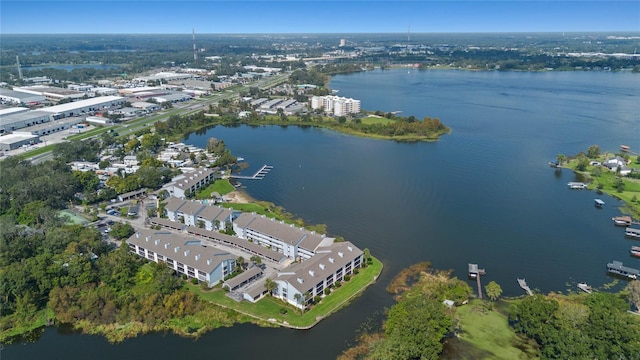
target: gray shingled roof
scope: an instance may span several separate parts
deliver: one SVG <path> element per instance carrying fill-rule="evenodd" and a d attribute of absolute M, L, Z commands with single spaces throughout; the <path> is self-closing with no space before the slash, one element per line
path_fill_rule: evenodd
<path fill-rule="evenodd" d="M 185 225 L 181 223 L 176 221 L 172 221 L 168 219 L 158 218 L 159 217 L 149 218 L 150 223 L 154 225 L 159 225 L 175 229 L 182 230 L 185 228 Z"/>
<path fill-rule="evenodd" d="M 231 289 L 233 289 L 247 280 L 252 278 L 263 273 L 262 269 L 258 266 L 254 266 L 233 278 L 228 280 L 223 283 Z"/>
<path fill-rule="evenodd" d="M 193 226 L 189 226 L 186 230 L 191 233 L 232 245 L 249 250 L 251 252 L 258 254 L 258 255 L 276 262 L 280 262 L 287 257 L 283 254 L 252 242 L 232 236 L 214 231 L 211 231 Z"/>
<path fill-rule="evenodd" d="M 229 253 L 204 244 L 200 241 L 192 238 L 187 238 L 170 232 L 166 232 L 151 230 L 140 230 L 130 237 L 127 241 L 129 244 L 133 244 L 187 265 L 210 274 L 223 260 L 235 260 L 235 257 Z"/>
<path fill-rule="evenodd" d="M 177 211 L 187 215 L 195 215 L 199 213 L 205 206 L 205 205 L 196 202 L 190 201 L 186 201 Z"/>
<path fill-rule="evenodd" d="M 265 234 L 291 245 L 300 245 L 303 240 L 302 246 L 306 249 L 313 250 L 323 241 L 324 237 L 302 228 L 260 215 L 244 213 L 235 220 L 237 226 L 255 231 L 260 233 Z"/>
<path fill-rule="evenodd" d="M 167 201 L 165 208 L 167 211 L 176 212 L 182 205 L 186 203 L 186 201 L 178 198 L 176 197 L 170 197 Z"/>
<path fill-rule="evenodd" d="M 282 280 L 286 281 L 296 288 L 299 292 L 303 293 L 318 283 L 322 281 L 355 258 L 363 254 L 362 250 L 358 248 L 350 242 L 346 241 L 333 244 L 329 246 L 320 248 L 315 256 L 300 263 L 294 264 L 278 275 L 277 280 Z M 302 279 L 302 284 L 297 280 Z"/>

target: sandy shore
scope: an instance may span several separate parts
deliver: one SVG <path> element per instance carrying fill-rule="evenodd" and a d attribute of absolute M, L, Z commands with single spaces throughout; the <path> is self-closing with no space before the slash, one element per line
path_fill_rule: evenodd
<path fill-rule="evenodd" d="M 239 190 L 235 190 L 225 195 L 224 194 L 224 199 L 229 202 L 234 203 L 249 203 L 253 202 L 253 199 L 246 192 Z"/>

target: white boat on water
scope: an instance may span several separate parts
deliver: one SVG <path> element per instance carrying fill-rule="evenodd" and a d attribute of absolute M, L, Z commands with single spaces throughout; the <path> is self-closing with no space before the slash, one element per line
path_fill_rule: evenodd
<path fill-rule="evenodd" d="M 578 283 L 577 286 L 579 289 L 587 293 L 592 293 L 592 287 L 585 283 Z"/>

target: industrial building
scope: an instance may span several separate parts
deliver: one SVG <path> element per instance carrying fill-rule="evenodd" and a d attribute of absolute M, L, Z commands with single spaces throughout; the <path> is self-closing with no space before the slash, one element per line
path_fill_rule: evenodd
<path fill-rule="evenodd" d="M 38 85 L 23 87 L 18 87 L 14 88 L 14 90 L 31 94 L 44 96 L 48 101 L 56 103 L 60 102 L 61 100 L 65 100 L 69 99 L 74 100 L 80 99 L 84 97 L 85 93 L 63 88 L 57 87 Z"/>
<path fill-rule="evenodd" d="M 39 136 L 26 133 L 14 133 L 0 136 L 0 150 L 7 151 L 17 149 L 25 145 L 31 145 L 35 144 L 39 142 Z"/>
<path fill-rule="evenodd" d="M 31 111 L 19 111 L 0 116 L 0 134 L 13 132 L 17 130 L 51 121 L 52 119 L 51 113 L 40 110 L 35 110 Z"/>
<path fill-rule="evenodd" d="M 59 105 L 40 109 L 49 113 L 56 119 L 66 117 L 91 114 L 95 112 L 101 112 L 105 110 L 116 109 L 123 105 L 125 101 L 125 97 L 115 96 L 102 96 Z"/>
<path fill-rule="evenodd" d="M 28 105 L 28 106 L 40 104 L 46 102 L 45 96 L 31 93 L 27 92 L 19 91 L 0 88 L 0 101 L 6 103 L 22 105 Z"/>

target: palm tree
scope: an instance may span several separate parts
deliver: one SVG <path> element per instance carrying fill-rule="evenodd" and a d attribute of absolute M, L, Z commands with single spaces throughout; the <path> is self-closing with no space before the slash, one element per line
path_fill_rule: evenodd
<path fill-rule="evenodd" d="M 297 302 L 300 307 L 301 305 L 301 310 L 303 314 L 305 306 L 304 308 L 305 297 L 304 295 L 300 293 L 296 293 L 294 296 L 294 298 Z"/>
<path fill-rule="evenodd" d="M 265 289 L 270 293 L 268 294 L 273 294 L 273 292 L 277 287 L 277 283 L 271 279 L 269 278 L 267 278 L 265 282 Z"/>

